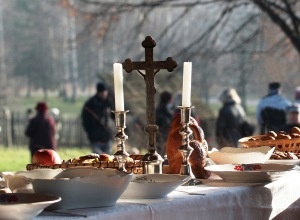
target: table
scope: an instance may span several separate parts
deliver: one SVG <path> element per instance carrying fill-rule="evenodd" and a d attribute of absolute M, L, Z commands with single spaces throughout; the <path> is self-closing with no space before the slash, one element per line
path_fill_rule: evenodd
<path fill-rule="evenodd" d="M 235 220 L 254 220 L 273 219 L 277 220 L 282 219 L 300 219 L 300 171 L 292 171 L 288 176 L 283 177 L 276 181 L 262 184 L 234 183 L 228 183 L 215 176 L 209 179 L 203 181 L 203 185 L 191 186 L 181 186 L 171 193 L 166 198 L 158 199 L 135 199 L 119 199 L 116 205 L 112 207 L 91 208 L 68 210 L 60 210 L 65 213 L 56 213 L 45 211 L 35 218 L 35 220 L 62 219 L 103 219 L 107 220 L 126 219 L 159 220 L 171 219 L 172 220 L 191 220 L 201 219 L 218 220 L 222 219 Z"/>

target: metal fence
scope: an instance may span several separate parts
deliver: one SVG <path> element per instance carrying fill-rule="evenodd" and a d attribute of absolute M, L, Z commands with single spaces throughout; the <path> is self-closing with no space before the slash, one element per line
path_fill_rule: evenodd
<path fill-rule="evenodd" d="M 25 130 L 29 120 L 27 114 L 22 112 L 11 112 L 7 109 L 3 109 L 0 113 L 0 145 L 9 146 L 28 146 L 28 139 L 25 135 Z M 64 146 L 81 147 L 89 145 L 86 135 L 83 129 L 82 129 L 80 117 L 77 115 L 66 115 L 60 115 L 57 121 L 57 146 Z"/>
<path fill-rule="evenodd" d="M 23 112 L 11 112 L 7 109 L 3 109 L 0 113 L 0 145 L 5 146 L 28 146 L 28 139 L 24 134 L 27 124 L 29 120 L 27 114 Z M 71 114 L 61 114 L 58 119 L 56 117 L 58 131 L 57 136 L 57 145 L 64 147 L 80 147 L 78 148 L 89 146 L 86 134 L 82 127 L 81 120 L 79 115 Z M 144 131 L 145 124 L 140 121 L 140 119 L 132 116 L 127 116 L 127 123 L 125 132 L 129 137 L 126 142 L 126 146 L 130 149 L 134 148 L 140 151 L 147 148 L 148 139 L 147 135 Z M 206 139 L 211 139 L 213 135 L 214 123 L 215 118 L 207 118 L 201 120 L 201 125 L 206 135 Z M 113 121 L 110 125 L 112 132 L 116 132 Z"/>

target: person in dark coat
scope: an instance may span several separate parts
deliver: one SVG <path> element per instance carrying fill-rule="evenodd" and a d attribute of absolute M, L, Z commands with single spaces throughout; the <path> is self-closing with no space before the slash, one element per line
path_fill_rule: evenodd
<path fill-rule="evenodd" d="M 260 127 L 260 134 L 264 134 L 270 131 L 273 131 L 278 132 L 282 126 L 286 125 L 286 113 L 285 111 L 287 107 L 292 103 L 282 95 L 282 88 L 280 83 L 278 82 L 271 82 L 273 83 L 269 83 L 268 90 L 268 94 L 260 100 L 257 107 L 256 114 L 258 124 Z"/>
<path fill-rule="evenodd" d="M 109 95 L 108 90 L 106 84 L 99 82 L 96 87 L 97 93 L 88 100 L 87 100 L 83 107 L 81 115 L 82 123 L 84 129 L 87 135 L 91 145 L 92 151 L 94 153 L 100 154 L 104 153 L 109 154 L 111 153 L 112 143 L 112 136 L 108 120 L 114 119 L 114 114 L 110 111 L 113 110 L 113 105 L 108 96 Z"/>
<path fill-rule="evenodd" d="M 299 115 L 300 108 L 300 104 L 296 103 L 294 103 L 287 107 L 286 112 L 287 122 L 285 126 L 283 126 L 281 130 L 286 131 L 284 132 L 290 133 L 291 128 L 296 127 L 300 128 L 300 113 Z"/>
<path fill-rule="evenodd" d="M 295 97 L 295 102 L 299 104 L 300 104 L 300 86 L 297 86 L 295 89 L 295 95 L 294 93 Z"/>
<path fill-rule="evenodd" d="M 161 93 L 159 103 L 156 109 L 156 124 L 158 125 L 159 129 L 157 133 L 157 151 L 163 158 L 166 152 L 166 142 L 168 135 L 173 116 L 173 114 L 172 95 L 169 91 L 165 91 Z"/>
<path fill-rule="evenodd" d="M 56 128 L 54 119 L 48 114 L 48 107 L 46 103 L 44 102 L 38 102 L 35 109 L 36 109 L 36 115 L 30 119 L 25 131 L 25 135 L 30 138 L 29 139 L 29 147 L 31 155 L 31 158 L 36 151 L 40 149 L 51 149 L 56 150 L 56 141 L 55 136 L 56 132 Z"/>
<path fill-rule="evenodd" d="M 216 123 L 216 140 L 220 148 L 228 146 L 234 147 L 238 147 L 238 140 L 244 136 L 241 130 L 242 123 L 246 121 L 246 116 L 245 112 L 243 108 L 240 104 L 241 101 L 235 89 L 230 88 L 223 91 L 219 98 L 223 105 L 219 111 Z"/>

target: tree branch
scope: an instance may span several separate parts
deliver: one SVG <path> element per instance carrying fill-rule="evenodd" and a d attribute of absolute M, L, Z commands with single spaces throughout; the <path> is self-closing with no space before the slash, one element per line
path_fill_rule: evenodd
<path fill-rule="evenodd" d="M 295 47 L 295 48 L 298 52 L 300 55 L 300 41 L 299 36 L 296 35 L 288 25 L 285 21 L 285 20 L 280 17 L 280 15 L 275 12 L 270 6 L 267 1 L 256 0 L 252 0 L 254 4 L 256 4 L 262 11 L 266 12 L 273 22 L 279 26 L 285 34 L 291 41 L 291 42 Z"/>

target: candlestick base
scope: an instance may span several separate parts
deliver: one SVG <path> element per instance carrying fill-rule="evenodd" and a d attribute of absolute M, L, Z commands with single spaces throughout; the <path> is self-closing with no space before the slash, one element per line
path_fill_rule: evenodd
<path fill-rule="evenodd" d="M 142 160 L 143 166 L 143 173 L 146 174 L 153 174 L 155 173 L 162 174 L 162 166 L 163 158 L 155 151 L 153 152 L 149 152 L 143 156 Z"/>
<path fill-rule="evenodd" d="M 117 142 L 117 151 L 114 155 L 116 158 L 118 162 L 119 166 L 118 170 L 127 172 L 125 165 L 128 159 L 129 155 L 126 151 L 125 142 L 128 138 L 124 131 L 126 127 L 126 113 L 129 111 L 113 111 L 113 112 L 115 115 L 115 121 L 117 132 L 116 136 L 115 134 L 115 139 Z"/>
<path fill-rule="evenodd" d="M 128 172 L 127 171 L 125 167 L 125 165 L 129 157 L 129 154 L 127 152 L 121 151 L 117 151 L 114 155 L 116 158 L 118 162 L 119 167 L 118 168 L 119 172 L 120 171 Z"/>
<path fill-rule="evenodd" d="M 163 159 L 156 151 L 156 147 L 155 149 L 156 143 L 156 134 L 158 130 L 158 126 L 154 124 L 148 124 L 145 128 L 145 130 L 148 134 L 149 132 L 149 140 L 148 153 L 145 154 L 142 159 L 143 169 L 143 173 L 146 174 L 152 174 L 156 173 L 161 174 L 162 172 L 162 165 Z"/>

